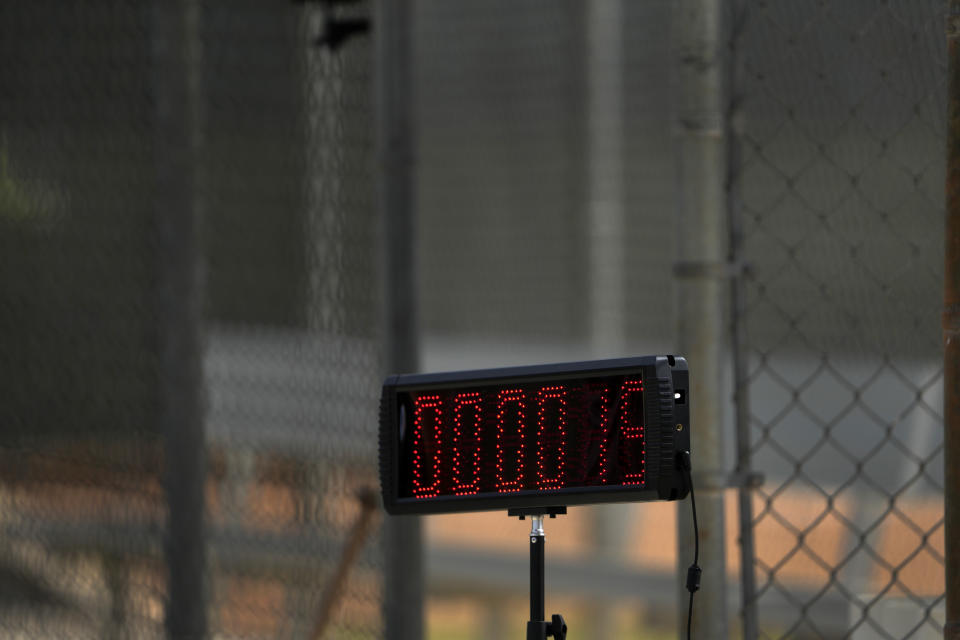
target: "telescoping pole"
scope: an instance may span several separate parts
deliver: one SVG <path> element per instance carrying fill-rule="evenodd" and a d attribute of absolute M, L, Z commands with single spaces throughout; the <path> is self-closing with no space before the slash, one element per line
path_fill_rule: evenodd
<path fill-rule="evenodd" d="M 513 508 L 508 510 L 509 517 L 518 517 L 522 520 L 531 517 L 531 529 L 529 537 L 530 555 L 530 619 L 527 624 L 526 640 L 545 640 L 551 636 L 557 640 L 566 640 L 567 626 L 561 614 L 553 614 L 549 622 L 545 620 L 545 538 L 543 524 L 545 516 L 553 518 L 566 512 L 566 506 L 553 506 L 540 508 Z"/>
<path fill-rule="evenodd" d="M 533 515 L 531 519 L 530 546 L 530 618 L 527 631 L 527 640 L 543 640 L 544 636 L 545 610 L 545 582 L 544 571 L 545 551 L 544 547 L 545 541 L 542 515 Z"/>

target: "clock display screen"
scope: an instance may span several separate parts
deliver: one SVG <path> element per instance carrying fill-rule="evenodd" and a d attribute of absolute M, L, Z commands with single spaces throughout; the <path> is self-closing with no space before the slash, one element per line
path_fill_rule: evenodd
<path fill-rule="evenodd" d="M 587 487 L 610 485 L 642 486 L 645 481 L 643 383 L 640 374 L 589 379 L 560 380 L 543 383 L 498 385 L 464 389 L 416 391 L 402 394 L 400 399 L 401 459 L 400 497 L 424 499 L 447 495 L 458 496 L 556 490 L 570 486 Z"/>
<path fill-rule="evenodd" d="M 560 506 L 606 502 L 678 499 L 687 493 L 677 462 L 679 452 L 689 450 L 688 370 L 684 359 L 671 356 L 642 356 L 631 358 L 445 373 L 393 375 L 384 382 L 381 399 L 380 438 L 380 473 L 384 507 L 391 514 L 421 514 L 523 507 Z"/>

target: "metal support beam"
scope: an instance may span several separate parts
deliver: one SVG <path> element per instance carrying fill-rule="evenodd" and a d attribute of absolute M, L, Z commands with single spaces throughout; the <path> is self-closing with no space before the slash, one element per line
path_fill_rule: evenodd
<path fill-rule="evenodd" d="M 722 417 L 724 413 L 722 381 L 726 379 L 724 358 L 726 331 L 725 299 L 729 290 L 724 270 L 711 268 L 727 262 L 727 184 L 726 91 L 724 19 L 725 3 L 718 0 L 680 0 L 674 4 L 675 56 L 677 84 L 676 107 L 676 143 L 678 167 L 678 262 L 687 265 L 701 265 L 706 268 L 678 271 L 678 347 L 691 366 L 692 460 L 694 472 L 701 477 L 724 477 L 728 471 L 724 457 Z M 697 484 L 702 576 L 701 588 L 695 600 L 692 636 L 704 640 L 720 640 L 728 637 L 723 486 L 720 482 Z M 684 576 L 693 556 L 694 544 L 689 504 L 678 504 L 678 575 Z M 685 633 L 688 595 L 680 579 L 678 583 L 678 632 Z"/>
<path fill-rule="evenodd" d="M 725 124 L 727 139 L 727 195 L 726 199 L 729 243 L 728 258 L 730 285 L 730 342 L 734 388 L 733 392 L 736 447 L 735 477 L 729 486 L 736 486 L 738 493 L 741 610 L 742 632 L 744 640 L 756 640 L 759 636 L 755 568 L 755 549 L 753 525 L 753 493 L 763 479 L 752 471 L 748 369 L 748 354 L 745 322 L 746 310 L 744 235 L 738 200 L 739 192 L 736 173 L 740 165 L 740 132 L 734 128 L 741 120 L 737 111 L 740 102 L 737 96 L 739 62 L 736 58 L 736 48 L 731 46 L 728 54 L 730 58 L 725 65 L 729 98 L 726 102 Z M 731 14 L 728 43 L 734 44 L 739 30 L 744 22 L 746 9 L 741 5 L 741 11 Z"/>
<path fill-rule="evenodd" d="M 944 640 L 960 640 L 960 0 L 950 0 L 947 21 L 948 65 L 948 119 L 944 294 L 943 330 L 944 340 L 944 420 L 945 474 L 946 620 L 944 631 Z"/>
<path fill-rule="evenodd" d="M 623 117 L 623 0 L 589 3 L 586 9 L 587 45 L 587 93 L 588 197 L 591 316 L 590 321 L 591 346 L 595 357 L 622 357 L 626 338 L 626 301 L 625 218 L 623 175 L 624 134 Z"/>
<path fill-rule="evenodd" d="M 389 373 L 415 372 L 419 366 L 415 257 L 414 206 L 414 100 L 411 74 L 412 0 L 377 0 L 374 25 L 376 53 L 377 132 L 380 217 L 382 221 L 384 265 L 383 272 L 386 356 L 384 366 Z M 421 519 L 415 516 L 386 517 L 384 531 L 385 576 L 384 599 L 384 637 L 388 640 L 420 640 L 423 636 L 423 595 L 424 591 Z"/>
<path fill-rule="evenodd" d="M 158 283 L 157 308 L 159 343 L 160 425 L 164 439 L 164 482 L 169 511 L 165 541 L 168 598 L 165 616 L 166 631 L 170 638 L 199 638 L 207 636 L 205 585 L 206 559 L 204 524 L 204 490 L 206 474 L 204 394 L 202 372 L 202 253 L 200 247 L 201 204 L 199 170 L 201 143 L 201 81 L 200 8 L 198 0 L 162 1 L 154 3 L 153 51 L 155 75 L 155 111 L 156 184 L 154 213 L 158 241 L 157 252 Z"/>
<path fill-rule="evenodd" d="M 586 95 L 587 207 L 589 242 L 589 294 L 591 357 L 602 358 L 624 356 L 627 336 L 626 307 L 627 294 L 626 275 L 626 215 L 624 203 L 624 0 L 608 0 L 604 2 L 591 2 L 577 9 L 585 13 L 584 25 L 586 34 Z M 634 505 L 595 505 L 591 514 L 592 553 L 605 559 L 622 558 L 625 526 Z M 585 610 L 581 628 L 589 628 L 594 640 L 612 640 L 615 618 L 610 605 L 599 602 Z"/>

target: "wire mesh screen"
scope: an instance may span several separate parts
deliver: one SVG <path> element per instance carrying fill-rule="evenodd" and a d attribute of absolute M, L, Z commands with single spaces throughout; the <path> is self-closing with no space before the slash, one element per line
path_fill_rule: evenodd
<path fill-rule="evenodd" d="M 362 490 L 376 484 L 374 433 L 381 361 L 373 160 L 372 44 L 365 32 L 323 48 L 313 44 L 327 24 L 319 8 L 288 3 L 180 2 L 186 38 L 185 74 L 201 80 L 186 90 L 201 114 L 190 135 L 198 142 L 195 165 L 180 169 L 194 177 L 202 233 L 197 263 L 204 265 L 203 352 L 206 460 L 205 482 L 195 490 L 204 503 L 204 537 L 206 564 L 199 572 L 209 637 L 308 637 L 324 619 L 332 637 L 380 637 L 382 568 L 378 526 Z M 0 633 L 5 637 L 160 637 L 168 612 L 168 534 L 169 497 L 165 491 L 160 352 L 165 328 L 158 290 L 168 267 L 158 251 L 158 216 L 163 216 L 156 172 L 172 160 L 159 153 L 163 105 L 174 104 L 158 76 L 170 51 L 159 39 L 159 13 L 175 5 L 101 0 L 89 3 L 5 2 L 0 7 L 0 366 Z M 335 606 L 325 610 L 340 562 L 357 547 Z M 333 19 L 366 19 L 369 2 L 336 9 Z"/>
<path fill-rule="evenodd" d="M 160 479 L 154 249 L 151 242 L 152 154 L 149 41 L 145 37 L 149 11 L 125 3 L 97 3 L 81 16 L 49 3 L 9 2 L 0 7 L 0 85 L 4 96 L 0 106 L 0 412 L 2 495 L 0 550 L 2 608 L 0 634 L 10 637 L 106 637 L 123 627 L 147 638 L 161 628 L 165 585 L 159 545 L 165 505 Z"/>
<path fill-rule="evenodd" d="M 208 364 L 210 399 L 209 438 L 224 467 L 215 484 L 220 498 L 212 526 L 211 611 L 219 617 L 211 624 L 229 634 L 275 637 L 311 637 L 326 589 L 362 510 L 357 492 L 365 486 L 376 487 L 375 434 L 379 366 L 374 195 L 371 44 L 366 36 L 348 40 L 335 49 L 311 45 L 326 28 L 320 8 L 301 11 L 257 2 L 211 3 L 205 14 L 205 69 L 208 89 L 206 143 L 209 190 L 207 199 L 211 317 Z M 351 571 L 328 635 L 343 637 L 379 637 L 380 560 L 370 542 Z M 363 3 L 334 18 L 366 17 L 370 7 Z"/>
<path fill-rule="evenodd" d="M 510 0 L 420 0 L 414 4 L 414 91 L 416 99 L 417 248 L 423 370 L 440 371 L 673 352 L 673 309 L 674 193 L 670 106 L 670 2 Z M 567 516 L 548 523 L 547 607 L 566 616 L 573 636 L 617 640 L 672 627 L 675 550 L 673 505 L 608 505 L 572 508 Z M 424 522 L 428 628 L 433 638 L 518 638 L 528 619 L 529 576 L 524 524 L 492 512 L 426 518 Z"/>
<path fill-rule="evenodd" d="M 946 77 L 942 2 L 858 2 L 740 3 L 733 21 L 735 54 L 739 61 L 734 101 L 739 150 L 733 185 L 749 271 L 745 303 L 734 322 L 746 323 L 751 465 L 766 477 L 754 495 L 751 525 L 755 536 L 756 594 L 745 594 L 748 606 L 759 612 L 760 637 L 834 637 L 873 638 L 940 637 L 944 580 L 942 389 L 939 314 L 942 275 L 943 145 Z"/>
<path fill-rule="evenodd" d="M 434 0 L 416 2 L 416 91 L 418 118 L 418 213 L 420 217 L 418 268 L 422 283 L 422 317 L 427 363 L 449 344 L 462 351 L 479 342 L 482 353 L 506 344 L 516 357 L 556 359 L 616 355 L 661 349 L 673 339 L 670 281 L 673 234 L 668 89 L 669 2 L 591 4 L 542 0 L 523 2 L 472 0 L 455 4 Z"/>

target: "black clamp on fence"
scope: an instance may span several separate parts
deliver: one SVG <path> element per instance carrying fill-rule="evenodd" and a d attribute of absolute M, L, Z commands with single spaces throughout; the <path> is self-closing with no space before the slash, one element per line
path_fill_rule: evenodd
<path fill-rule="evenodd" d="M 349 18 L 336 17 L 335 10 L 336 5 L 356 4 L 359 0 L 292 0 L 297 3 L 315 2 L 319 3 L 323 14 L 323 20 L 320 35 L 312 42 L 315 46 L 335 51 L 348 40 L 354 36 L 369 33 L 371 26 L 371 20 L 365 17 Z"/>

